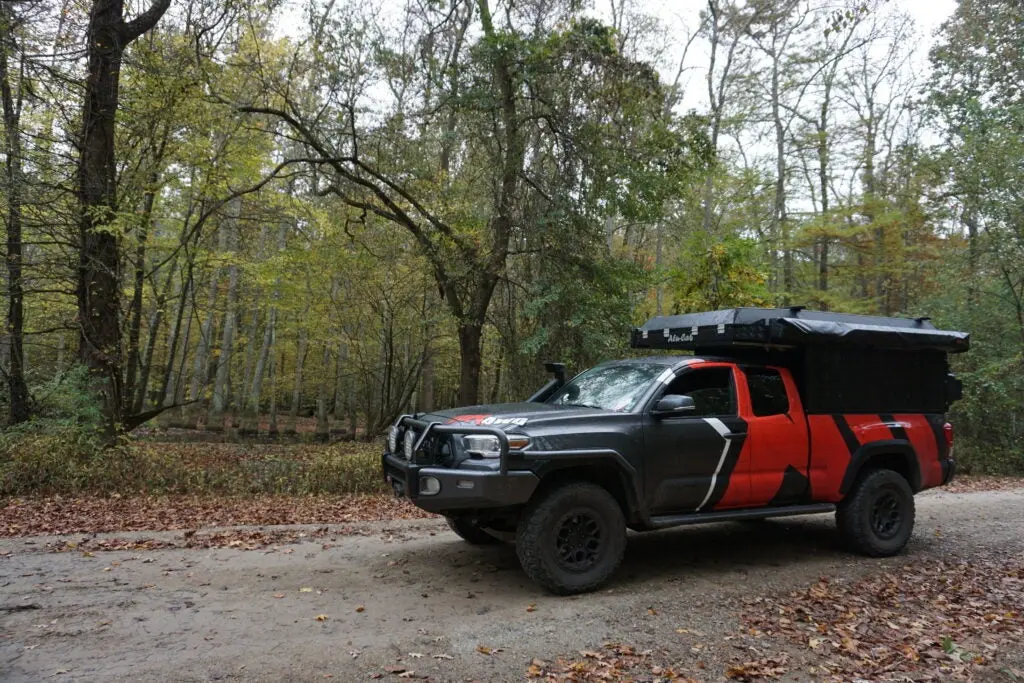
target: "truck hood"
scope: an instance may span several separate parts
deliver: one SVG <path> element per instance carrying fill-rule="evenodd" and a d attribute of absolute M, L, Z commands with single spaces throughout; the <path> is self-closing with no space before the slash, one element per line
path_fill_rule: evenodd
<path fill-rule="evenodd" d="M 436 411 L 417 417 L 423 420 L 448 424 L 460 423 L 496 427 L 506 430 L 517 427 L 588 417 L 605 414 L 609 412 L 601 409 L 569 406 L 559 406 L 542 403 L 523 402 L 522 403 L 487 404 Z"/>

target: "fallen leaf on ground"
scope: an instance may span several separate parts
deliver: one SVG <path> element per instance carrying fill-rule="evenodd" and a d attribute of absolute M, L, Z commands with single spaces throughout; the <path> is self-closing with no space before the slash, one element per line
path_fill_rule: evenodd
<path fill-rule="evenodd" d="M 832 582 L 823 580 L 802 591 L 750 601 L 743 617 L 746 627 L 807 646 L 827 664 L 830 680 L 947 680 L 975 678 L 975 668 L 989 664 L 992 654 L 1008 646 L 1019 648 L 1024 641 L 1024 557 L 994 557 L 977 554 L 968 559 L 929 560 L 917 559 L 911 564 L 886 570 L 852 583 Z M 735 666 L 734 677 L 758 670 L 745 663 Z"/>
<path fill-rule="evenodd" d="M 391 494 L 338 496 L 327 495 L 309 496 L 268 495 L 244 496 L 189 495 L 104 497 L 100 496 L 11 498 L 0 499 L 0 537 L 11 537 L 50 534 L 135 532 L 140 531 L 193 531 L 206 527 L 317 524 L 344 525 L 360 522 L 400 519 L 426 519 L 434 516 Z M 246 451 L 235 444 L 204 444 L 205 447 L 233 446 L 238 458 L 246 457 Z"/>

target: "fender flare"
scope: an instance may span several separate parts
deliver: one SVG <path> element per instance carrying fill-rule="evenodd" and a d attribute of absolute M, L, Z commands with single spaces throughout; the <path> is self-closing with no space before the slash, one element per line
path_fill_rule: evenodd
<path fill-rule="evenodd" d="M 543 461 L 544 465 L 534 470 L 543 483 L 544 479 L 556 472 L 598 464 L 602 466 L 611 466 L 615 471 L 622 485 L 630 515 L 642 520 L 646 520 L 647 514 L 643 506 L 642 483 L 636 468 L 619 452 L 612 449 L 573 449 L 575 450 L 523 451 L 523 457 L 530 461 Z"/>
<path fill-rule="evenodd" d="M 921 475 L 919 459 L 915 450 L 909 441 L 901 439 L 891 439 L 870 442 L 859 447 L 852 455 L 841 483 L 839 491 L 844 496 L 850 492 L 860 473 L 873 460 L 877 458 L 896 456 L 904 461 L 909 475 L 909 481 L 911 488 L 915 493 L 921 490 Z"/>

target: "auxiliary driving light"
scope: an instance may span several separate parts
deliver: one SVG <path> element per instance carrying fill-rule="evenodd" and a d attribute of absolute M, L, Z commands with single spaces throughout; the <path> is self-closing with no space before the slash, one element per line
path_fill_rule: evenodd
<path fill-rule="evenodd" d="M 416 435 L 412 429 L 409 429 L 405 432 L 403 445 L 405 458 L 411 462 L 413 458 L 416 439 Z"/>

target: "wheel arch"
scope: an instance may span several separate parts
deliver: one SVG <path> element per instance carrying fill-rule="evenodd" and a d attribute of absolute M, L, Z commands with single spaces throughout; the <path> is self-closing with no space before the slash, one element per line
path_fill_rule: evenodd
<path fill-rule="evenodd" d="M 922 489 L 922 478 L 919 460 L 916 452 L 910 442 L 902 439 L 873 441 L 863 445 L 852 455 L 840 486 L 840 492 L 844 497 L 851 492 L 858 479 L 865 473 L 879 469 L 890 469 L 904 477 L 915 494 Z"/>
<path fill-rule="evenodd" d="M 606 489 L 617 502 L 627 522 L 634 522 L 640 520 L 639 497 L 636 487 L 635 470 L 628 469 L 615 456 L 610 456 L 580 460 L 568 459 L 564 461 L 553 459 L 546 467 L 533 497 L 538 497 L 553 489 L 570 483 L 581 482 L 588 482 Z"/>

